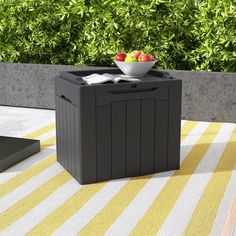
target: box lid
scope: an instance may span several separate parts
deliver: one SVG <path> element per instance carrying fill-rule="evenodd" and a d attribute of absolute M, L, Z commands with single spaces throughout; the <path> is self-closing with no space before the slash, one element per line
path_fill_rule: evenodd
<path fill-rule="evenodd" d="M 139 84 L 143 86 L 148 83 L 148 84 L 153 83 L 158 83 L 159 86 L 174 86 L 181 85 L 181 80 L 173 78 L 166 72 L 162 72 L 155 70 L 150 70 L 146 76 L 137 79 L 140 79 L 140 81 L 136 81 L 120 83 L 105 83 L 88 85 L 82 78 L 82 77 L 90 75 L 95 73 L 102 74 L 107 73 L 120 75 L 123 74 L 120 69 L 116 68 L 111 68 L 109 69 L 94 69 L 87 71 L 89 70 L 71 71 L 64 71 L 60 73 L 60 76 L 65 79 L 71 82 L 76 84 L 81 87 L 91 87 L 89 88 L 96 87 L 96 90 L 97 89 L 101 87 L 105 89 L 105 91 L 108 87 L 111 88 L 115 88 L 118 84 L 120 89 L 128 86 L 128 87 L 132 84 Z"/>

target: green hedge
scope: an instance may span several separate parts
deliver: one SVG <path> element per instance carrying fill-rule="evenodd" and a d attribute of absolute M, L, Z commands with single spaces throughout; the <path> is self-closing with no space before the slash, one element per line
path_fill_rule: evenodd
<path fill-rule="evenodd" d="M 42 63 L 88 65 L 111 65 L 115 53 L 119 51 L 128 51 L 137 49 L 156 54 L 159 61 L 157 67 L 167 69 L 207 70 L 218 71 L 236 71 L 236 5 L 235 0 L 190 0 L 186 1 L 178 0 L 172 1 L 166 0 L 38 0 L 0 0 L 0 61 L 9 62 Z"/>

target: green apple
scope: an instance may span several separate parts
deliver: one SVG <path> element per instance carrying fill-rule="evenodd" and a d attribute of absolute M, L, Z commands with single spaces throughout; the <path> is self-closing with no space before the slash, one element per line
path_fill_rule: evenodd
<path fill-rule="evenodd" d="M 137 62 L 137 60 L 135 56 L 131 54 L 127 54 L 126 59 L 125 57 L 125 62 Z"/>
<path fill-rule="evenodd" d="M 135 56 L 138 62 L 138 57 L 143 53 L 141 51 L 135 50 L 136 51 L 132 51 L 131 54 Z"/>

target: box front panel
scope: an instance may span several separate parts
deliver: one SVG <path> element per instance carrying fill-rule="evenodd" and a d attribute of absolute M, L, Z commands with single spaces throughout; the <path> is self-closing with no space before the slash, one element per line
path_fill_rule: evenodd
<path fill-rule="evenodd" d="M 119 101 L 112 102 L 104 106 L 96 106 L 96 120 L 97 156 L 97 181 L 113 178 L 117 178 L 142 175 L 168 170 L 168 133 L 169 111 L 169 105 L 168 101 L 160 101 L 156 99 L 138 99 L 133 100 Z"/>

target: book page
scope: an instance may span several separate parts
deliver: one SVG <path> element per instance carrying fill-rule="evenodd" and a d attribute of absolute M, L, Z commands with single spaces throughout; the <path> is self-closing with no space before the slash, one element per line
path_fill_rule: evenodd
<path fill-rule="evenodd" d="M 111 74 L 105 73 L 102 75 L 110 78 L 110 79 L 114 81 L 114 83 L 118 83 L 120 81 L 124 81 L 128 82 L 135 81 L 140 81 L 139 79 L 135 78 L 131 78 L 125 75 L 121 74 Z"/>
<path fill-rule="evenodd" d="M 110 81 L 114 82 L 113 79 L 112 79 L 107 76 L 102 75 L 98 74 L 94 74 L 84 77 L 81 78 L 90 85 L 93 84 L 106 83 L 104 82 Z"/>
<path fill-rule="evenodd" d="M 127 77 L 128 76 L 120 76 L 115 78 L 116 83 L 117 83 L 121 81 L 134 82 L 132 81 L 136 82 L 134 81 L 140 81 L 140 79 Z"/>
<path fill-rule="evenodd" d="M 131 82 L 132 81 L 140 81 L 139 79 L 135 78 L 131 78 L 124 75 L 111 74 L 107 73 L 101 74 L 103 75 L 95 73 L 88 76 L 82 77 L 82 79 L 90 85 L 92 84 L 96 84 L 110 82 L 117 83 L 121 81 Z"/>

